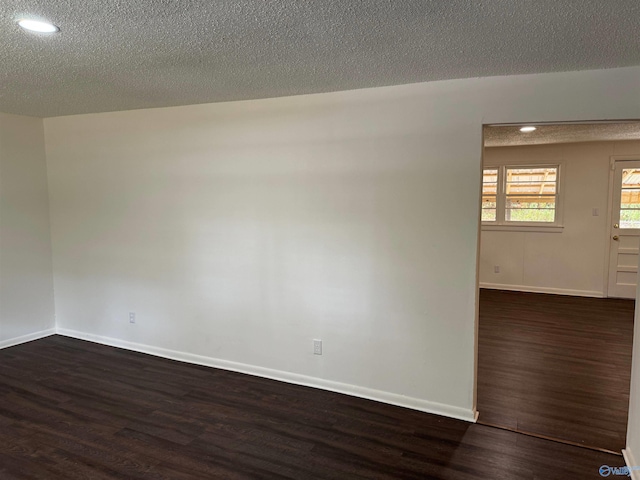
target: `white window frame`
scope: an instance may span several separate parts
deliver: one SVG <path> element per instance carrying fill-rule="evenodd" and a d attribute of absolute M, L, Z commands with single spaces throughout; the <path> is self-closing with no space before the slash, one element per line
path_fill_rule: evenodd
<path fill-rule="evenodd" d="M 517 164 L 494 165 L 484 165 L 482 171 L 483 175 L 485 170 L 498 170 L 496 201 L 496 221 L 482 221 L 482 230 L 489 231 L 522 231 L 537 232 L 560 233 L 563 229 L 562 207 L 564 190 L 562 173 L 563 167 L 561 163 L 553 163 L 535 164 L 527 163 Z M 556 191 L 555 218 L 554 222 L 527 222 L 509 221 L 505 220 L 506 188 L 507 179 L 506 174 L 507 169 L 535 169 L 538 168 L 557 168 L 556 181 Z"/>

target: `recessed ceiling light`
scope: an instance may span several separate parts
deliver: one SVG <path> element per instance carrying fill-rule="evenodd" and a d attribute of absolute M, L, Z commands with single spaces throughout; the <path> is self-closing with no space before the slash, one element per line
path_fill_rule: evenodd
<path fill-rule="evenodd" d="M 27 19 L 23 19 L 18 21 L 19 26 L 26 30 L 41 33 L 54 33 L 59 31 L 58 27 L 48 22 Z"/>
<path fill-rule="evenodd" d="M 520 131 L 525 133 L 532 132 L 536 130 L 536 127 L 534 126 L 525 126 L 521 128 L 520 127 Z"/>

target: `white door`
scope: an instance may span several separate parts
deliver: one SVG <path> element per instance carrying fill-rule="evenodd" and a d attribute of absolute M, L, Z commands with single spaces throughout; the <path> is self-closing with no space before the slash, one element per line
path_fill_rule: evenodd
<path fill-rule="evenodd" d="M 616 161 L 614 170 L 613 201 L 609 240 L 610 246 L 608 297 L 635 298 L 638 267 L 638 256 L 640 244 L 640 161 Z"/>

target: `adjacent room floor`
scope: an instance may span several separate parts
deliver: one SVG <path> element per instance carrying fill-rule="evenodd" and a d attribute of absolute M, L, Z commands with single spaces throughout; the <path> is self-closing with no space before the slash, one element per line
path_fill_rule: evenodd
<path fill-rule="evenodd" d="M 477 408 L 480 413 L 478 422 L 586 446 L 620 452 L 625 446 L 630 384 L 634 306 L 634 300 L 601 299 L 490 290 L 480 290 L 478 386 Z"/>
<path fill-rule="evenodd" d="M 187 364 L 59 336 L 54 336 L 0 351 L 0 479 L 83 479 L 124 478 L 128 479 L 299 478 L 532 479 L 600 478 L 598 470 L 601 465 L 622 466 L 622 457 L 506 431 L 339 394 L 240 374 Z"/>

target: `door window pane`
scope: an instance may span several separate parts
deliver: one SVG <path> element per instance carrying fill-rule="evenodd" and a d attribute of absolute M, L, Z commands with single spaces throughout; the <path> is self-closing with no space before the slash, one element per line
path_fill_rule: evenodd
<path fill-rule="evenodd" d="M 622 177 L 620 211 L 620 220 L 619 224 L 620 228 L 640 228 L 640 169 L 623 169 L 622 173 Z"/>

